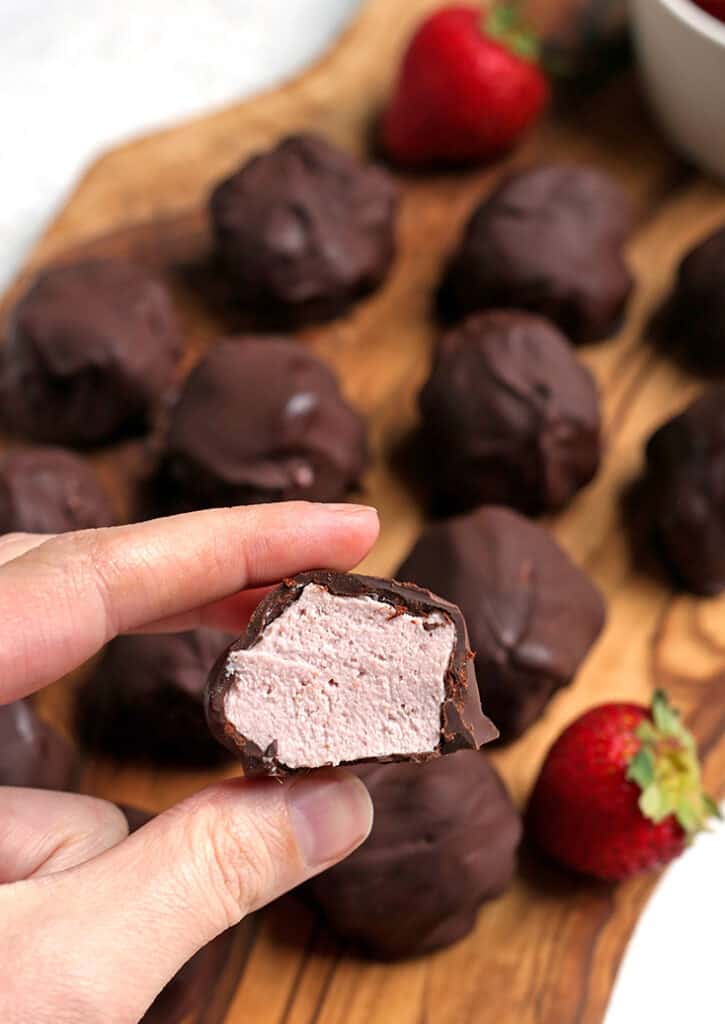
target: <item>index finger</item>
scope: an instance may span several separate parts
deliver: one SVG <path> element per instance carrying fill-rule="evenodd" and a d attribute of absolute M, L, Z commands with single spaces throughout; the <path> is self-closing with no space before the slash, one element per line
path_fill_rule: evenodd
<path fill-rule="evenodd" d="M 115 635 L 160 623 L 173 623 L 173 629 L 189 628 L 200 621 L 199 611 L 249 588 L 261 587 L 309 568 L 324 567 L 341 570 L 351 568 L 366 554 L 378 534 L 376 511 L 355 505 L 326 505 L 297 502 L 197 512 L 134 525 L 56 536 L 0 566 L 0 702 L 12 701 L 61 677 L 88 659 Z"/>

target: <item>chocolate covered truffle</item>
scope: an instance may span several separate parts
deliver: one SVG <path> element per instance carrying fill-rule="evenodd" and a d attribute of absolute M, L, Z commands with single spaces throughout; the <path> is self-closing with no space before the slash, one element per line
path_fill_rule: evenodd
<path fill-rule="evenodd" d="M 311 881 L 306 888 L 336 932 L 381 959 L 395 959 L 419 955 L 459 940 L 473 928 L 480 904 L 501 894 L 512 879 L 522 829 L 520 819 L 501 780 L 483 752 L 466 751 L 422 765 L 404 764 L 372 765 L 353 769 L 369 789 L 376 813 L 370 838 L 348 858 Z"/>
<path fill-rule="evenodd" d="M 218 655 L 229 644 L 230 636 L 207 628 L 183 633 L 120 636 L 109 644 L 91 676 L 77 694 L 76 721 L 81 744 L 93 751 L 122 760 L 133 760 L 172 765 L 214 765 L 224 757 L 224 752 L 209 734 L 204 714 L 203 695 L 208 674 Z"/>
<path fill-rule="evenodd" d="M 39 717 L 27 701 L 19 700 L 12 703 L 0 706 L 0 786 L 13 786 L 44 789 L 72 790 L 76 788 L 80 772 L 79 760 L 75 752 L 65 739 Z"/>
<path fill-rule="evenodd" d="M 0 456 L 0 534 L 15 531 L 38 533 L 59 533 L 112 525 L 115 518 L 109 499 L 89 464 L 74 453 L 58 448 L 37 448 L 13 451 Z"/>
<path fill-rule="evenodd" d="M 560 509 L 595 475 L 600 452 L 600 421 L 597 389 L 592 375 L 577 360 L 562 334 L 543 318 L 517 312 L 495 311 L 476 315 L 442 337 L 435 356 L 432 371 L 420 395 L 422 445 L 437 511 L 452 514 L 486 503 L 506 504 L 534 516 Z"/>
<path fill-rule="evenodd" d="M 571 681 L 603 627 L 605 612 L 602 596 L 586 574 L 573 563 L 546 530 L 506 508 L 485 507 L 469 515 L 429 525 L 396 575 L 401 578 L 435 590 L 460 606 L 469 629 L 482 705 L 495 721 L 504 741 L 514 740 L 539 717 L 553 694 Z"/>
<path fill-rule="evenodd" d="M 589 167 L 546 165 L 520 171 L 506 178 L 472 214 L 446 271 L 439 295 L 444 315 L 457 319 L 478 310 L 497 307 L 523 309 L 542 314 L 557 324 L 573 342 L 591 342 L 607 336 L 618 329 L 633 282 L 622 255 L 622 246 L 631 230 L 632 219 L 627 199 L 618 185 L 604 173 Z"/>
<path fill-rule="evenodd" d="M 496 729 L 481 711 L 465 624 L 459 609 L 427 591 L 390 580 L 315 570 L 286 581 L 262 600 L 245 633 L 218 662 L 210 676 L 206 710 L 213 734 L 240 757 L 246 775 L 281 775 L 304 769 L 366 761 L 425 760 L 466 747 L 476 748 L 497 736 Z"/>
<path fill-rule="evenodd" d="M 690 250 L 679 266 L 673 294 L 669 303 L 663 325 L 666 336 L 677 345 L 686 361 L 702 369 L 725 368 L 725 226 Z"/>
<path fill-rule="evenodd" d="M 123 433 L 144 429 L 160 398 L 172 382 L 182 345 L 168 294 L 162 284 L 131 264 L 106 260 L 50 268 L 39 275 L 11 314 L 5 363 L 4 395 L 8 422 L 15 433 L 38 440 L 83 446 L 107 441 Z"/>
<path fill-rule="evenodd" d="M 650 438 L 646 448 L 646 471 L 641 494 L 659 547 L 669 567 L 682 585 L 697 594 L 712 595 L 725 589 L 725 384 L 710 389 L 681 413 L 660 427 Z"/>
<path fill-rule="evenodd" d="M 242 306 L 274 321 L 300 323 L 331 318 L 343 312 L 352 302 L 377 288 L 387 275 L 395 254 L 395 216 L 398 194 L 391 178 L 382 168 L 361 163 L 315 135 L 291 135 L 269 151 L 254 156 L 212 192 L 210 211 L 218 252 Z"/>
<path fill-rule="evenodd" d="M 171 502 L 181 507 L 255 503 L 293 499 L 333 501 L 343 498 L 358 484 L 367 461 L 366 430 L 364 421 L 343 398 L 333 372 L 302 345 L 279 337 L 225 339 L 212 347 L 190 375 L 169 420 L 161 478 Z"/>

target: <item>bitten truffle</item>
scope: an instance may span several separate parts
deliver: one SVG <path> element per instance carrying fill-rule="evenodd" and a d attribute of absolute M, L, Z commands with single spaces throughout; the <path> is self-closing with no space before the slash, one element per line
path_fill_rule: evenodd
<path fill-rule="evenodd" d="M 184 508 L 296 499 L 334 501 L 345 497 L 359 482 L 367 461 L 366 428 L 363 418 L 343 399 L 333 372 L 302 345 L 288 339 L 248 337 L 224 340 L 213 346 L 191 374 L 171 415 L 160 476 L 171 501 Z"/>
<path fill-rule="evenodd" d="M 518 172 L 506 178 L 473 213 L 446 270 L 439 297 L 443 314 L 455 319 L 486 308 L 516 308 L 538 313 L 555 322 L 574 343 L 595 341 L 613 333 L 620 323 L 633 283 L 622 254 L 622 247 L 632 228 L 632 217 L 627 199 L 618 185 L 602 172 L 588 167 L 545 165 Z"/>
<path fill-rule="evenodd" d="M 15 433 L 34 439 L 83 446 L 108 441 L 123 433 L 139 431 L 145 428 L 162 394 L 171 386 L 182 344 L 165 286 L 131 264 L 106 260 L 51 268 L 41 273 L 11 314 L 5 363 L 4 393 L 8 423 Z"/>
<path fill-rule="evenodd" d="M 271 150 L 255 156 L 213 190 L 210 203 L 211 218 L 219 255 L 241 305 L 267 319 L 291 325 L 326 319 L 339 315 L 355 300 L 376 289 L 386 277 L 395 255 L 395 218 L 398 191 L 389 175 L 381 168 L 361 163 L 313 134 L 287 137 Z"/>
<path fill-rule="evenodd" d="M 485 503 L 507 504 L 533 516 L 561 509 L 595 475 L 600 455 L 600 421 L 597 388 L 591 373 L 579 363 L 559 330 L 542 318 L 523 313 L 494 311 L 469 318 L 462 326 L 445 334 L 439 343 L 431 373 L 420 395 L 421 435 L 436 507 L 442 513 L 461 512 Z"/>
<path fill-rule="evenodd" d="M 681 413 L 660 427 L 650 438 L 646 448 L 646 471 L 643 483 L 642 495 L 658 546 L 667 564 L 682 585 L 697 594 L 712 595 L 725 589 L 725 386 L 719 385 L 710 389 Z"/>
<path fill-rule="evenodd" d="M 368 839 L 350 857 L 311 881 L 305 888 L 336 932 L 380 959 L 396 959 L 419 955 L 457 941 L 473 929 L 480 904 L 501 894 L 512 879 L 522 830 L 520 819 L 500 778 L 483 752 L 466 751 L 422 765 L 405 764 L 371 765 L 353 769 L 369 789 L 375 809 L 374 826 Z"/>
<path fill-rule="evenodd" d="M 677 344 L 687 362 L 704 369 L 725 367 L 725 227 L 722 227 L 688 252 L 679 266 L 673 294 L 669 303 L 663 327 L 669 340 Z"/>
<path fill-rule="evenodd" d="M 539 717 L 554 693 L 571 681 L 604 625 L 605 611 L 602 596 L 586 574 L 573 563 L 546 530 L 505 508 L 486 507 L 466 516 L 429 525 L 396 575 L 430 588 L 459 605 L 467 621 L 471 644 L 476 653 L 475 664 L 482 705 L 495 721 L 505 742 L 515 739 Z"/>
<path fill-rule="evenodd" d="M 85 460 L 71 452 L 58 448 L 36 448 L 8 452 L 0 457 L 0 534 L 15 531 L 38 533 L 58 533 L 113 525 L 115 518 L 110 502 L 91 467 Z"/>
<path fill-rule="evenodd" d="M 224 756 L 224 752 L 208 733 L 204 712 L 203 695 L 208 674 L 217 657 L 230 641 L 228 634 L 204 629 L 184 633 L 121 636 L 109 644 L 91 676 L 77 694 L 76 721 L 80 741 L 86 748 L 117 759 L 176 765 L 216 765 Z"/>
<path fill-rule="evenodd" d="M 73 790 L 77 787 L 81 766 L 75 752 L 65 739 L 39 717 L 27 701 L 20 700 L 10 704 L 0 705 L 0 786 L 9 786 L 61 790 Z"/>
<path fill-rule="evenodd" d="M 481 711 L 465 623 L 458 608 L 417 587 L 365 576 L 318 571 L 288 579 L 261 602 L 245 633 L 218 662 L 211 674 L 207 694 L 207 714 L 213 735 L 240 757 L 246 775 L 283 775 L 296 770 L 364 761 L 425 760 L 466 747 L 476 748 L 497 736 L 497 730 Z"/>

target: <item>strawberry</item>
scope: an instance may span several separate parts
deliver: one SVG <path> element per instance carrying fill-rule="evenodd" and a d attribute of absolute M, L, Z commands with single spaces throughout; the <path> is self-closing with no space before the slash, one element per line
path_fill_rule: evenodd
<path fill-rule="evenodd" d="M 721 21 L 725 21 L 725 0 L 695 0 L 696 4 L 705 11 Z"/>
<path fill-rule="evenodd" d="M 536 42 L 515 24 L 515 3 L 511 2 L 484 15 L 479 7 L 467 6 L 444 7 L 422 22 L 409 45 L 394 93 L 382 119 L 382 146 L 390 157 L 401 165 L 456 164 L 485 161 L 510 149 L 529 125 L 539 116 L 549 97 L 549 83 L 536 62 Z"/>
<path fill-rule="evenodd" d="M 526 812 L 530 835 L 543 852 L 570 869 L 605 880 L 619 880 L 666 863 L 678 856 L 692 837 L 705 827 L 708 817 L 719 814 L 716 804 L 702 790 L 699 764 L 694 740 L 662 691 L 655 692 L 651 709 L 636 704 L 612 703 L 593 708 L 576 720 L 559 736 L 546 757 Z"/>

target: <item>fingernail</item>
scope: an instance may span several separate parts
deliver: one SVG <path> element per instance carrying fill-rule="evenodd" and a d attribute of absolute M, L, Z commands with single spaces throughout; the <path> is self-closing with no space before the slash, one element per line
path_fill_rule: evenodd
<path fill-rule="evenodd" d="M 364 515 L 374 514 L 377 516 L 377 509 L 371 506 L 349 503 L 323 503 L 323 508 L 337 514 L 354 515 Z"/>
<path fill-rule="evenodd" d="M 340 772 L 326 772 L 310 775 L 292 783 L 286 793 L 290 817 L 301 854 L 308 867 L 315 868 L 337 861 L 349 853 L 367 838 L 372 826 L 373 814 L 372 802 L 363 783 L 353 775 Z"/>

